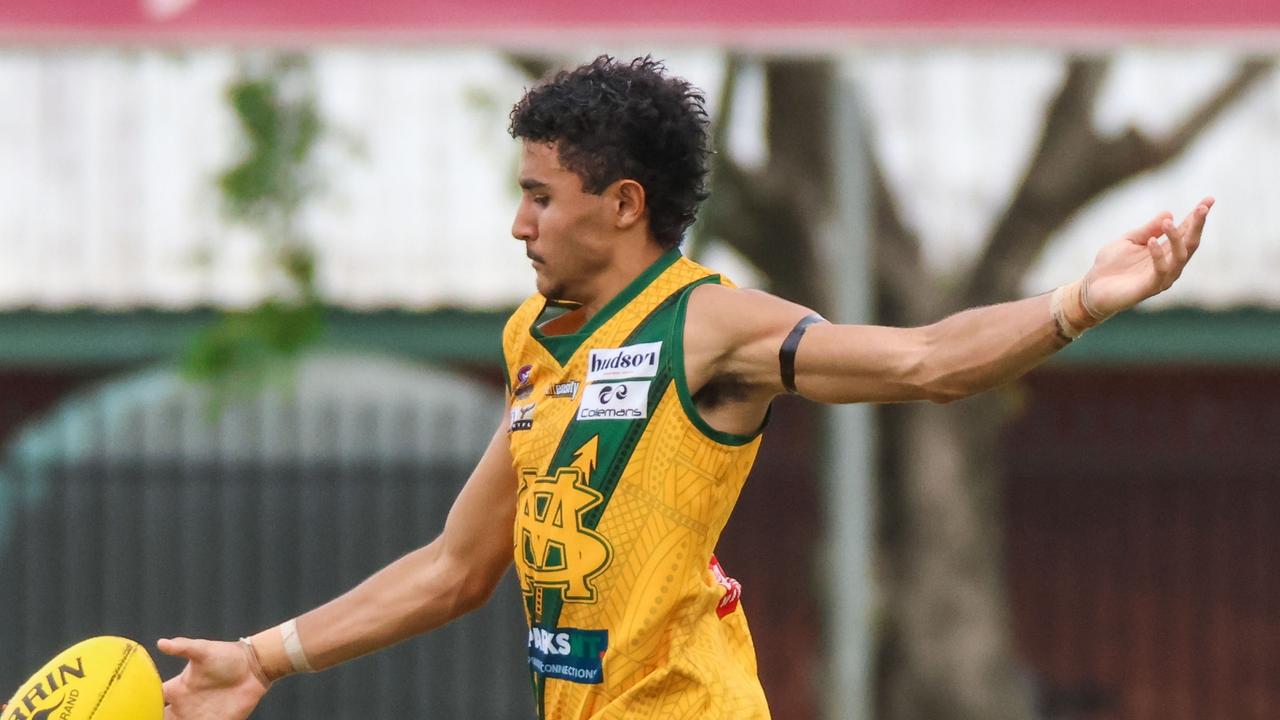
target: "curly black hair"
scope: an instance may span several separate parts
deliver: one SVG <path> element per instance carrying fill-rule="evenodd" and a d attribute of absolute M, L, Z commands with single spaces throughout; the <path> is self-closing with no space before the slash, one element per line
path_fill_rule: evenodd
<path fill-rule="evenodd" d="M 650 227 L 655 238 L 665 249 L 680 245 L 685 230 L 693 223 L 699 203 L 707 197 L 706 182 L 709 155 L 708 120 L 703 93 L 684 79 L 667 76 L 664 64 L 648 55 L 625 63 L 603 54 L 590 63 L 558 73 L 527 91 L 511 111 L 509 131 L 513 138 L 556 144 L 561 165 L 581 177 L 584 192 L 598 194 L 618 179 L 633 179 L 645 189 Z"/>

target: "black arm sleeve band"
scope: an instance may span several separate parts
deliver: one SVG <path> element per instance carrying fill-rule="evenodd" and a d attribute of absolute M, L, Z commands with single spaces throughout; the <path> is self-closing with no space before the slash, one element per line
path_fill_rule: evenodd
<path fill-rule="evenodd" d="M 809 325 L 819 322 L 823 322 L 824 318 L 816 312 L 801 319 L 793 328 L 783 342 L 779 351 L 780 368 L 782 384 L 789 393 L 796 393 L 795 378 L 795 357 L 800 341 Z"/>

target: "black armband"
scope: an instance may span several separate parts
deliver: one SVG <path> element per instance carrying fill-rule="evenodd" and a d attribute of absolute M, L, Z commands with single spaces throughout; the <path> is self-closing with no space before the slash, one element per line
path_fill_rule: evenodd
<path fill-rule="evenodd" d="M 796 393 L 795 378 L 795 357 L 800 341 L 808 327 L 815 323 L 824 321 L 823 317 L 816 312 L 800 319 L 784 340 L 779 351 L 780 368 L 782 384 L 789 393 Z"/>

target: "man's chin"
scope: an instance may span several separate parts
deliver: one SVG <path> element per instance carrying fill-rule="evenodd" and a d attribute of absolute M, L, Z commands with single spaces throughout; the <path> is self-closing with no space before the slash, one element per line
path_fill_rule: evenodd
<path fill-rule="evenodd" d="M 563 286 L 546 279 L 539 274 L 535 283 L 538 293 L 545 298 L 552 300 L 559 300 L 564 299 L 564 290 Z"/>

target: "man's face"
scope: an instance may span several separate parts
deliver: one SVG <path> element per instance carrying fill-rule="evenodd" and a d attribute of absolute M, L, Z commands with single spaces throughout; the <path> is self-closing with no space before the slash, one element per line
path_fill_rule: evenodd
<path fill-rule="evenodd" d="M 533 262 L 538 292 L 549 299 L 583 301 L 583 287 L 599 272 L 608 266 L 611 256 L 610 247 L 614 225 L 608 194 L 596 195 L 584 192 L 580 178 L 574 173 L 562 167 L 555 144 L 524 141 L 518 181 L 522 189 L 521 201 L 512 225 L 512 235 L 525 244 L 526 254 Z"/>

